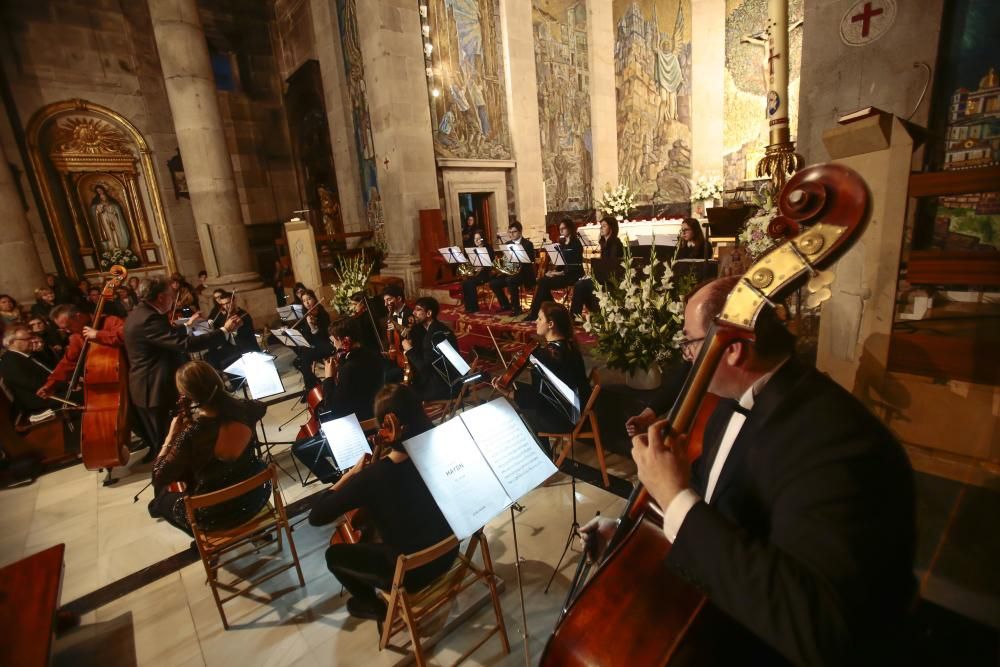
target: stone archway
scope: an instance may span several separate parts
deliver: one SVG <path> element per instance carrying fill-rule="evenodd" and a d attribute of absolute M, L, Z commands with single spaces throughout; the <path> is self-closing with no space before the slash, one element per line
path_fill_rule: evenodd
<path fill-rule="evenodd" d="M 177 269 L 172 242 L 153 168 L 152 153 L 144 137 L 128 119 L 109 108 L 80 99 L 52 103 L 35 113 L 28 124 L 26 133 L 30 160 L 38 178 L 39 188 L 64 272 L 70 275 L 95 274 L 107 269 L 110 263 L 121 263 L 141 271 L 172 272 Z M 147 210 L 152 212 L 152 225 Z"/>

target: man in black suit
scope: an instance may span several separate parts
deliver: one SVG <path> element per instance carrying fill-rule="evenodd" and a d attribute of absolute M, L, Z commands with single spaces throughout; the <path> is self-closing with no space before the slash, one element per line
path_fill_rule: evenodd
<path fill-rule="evenodd" d="M 703 591 L 711 603 L 706 610 L 713 621 L 711 655 L 700 655 L 698 664 L 889 664 L 899 658 L 900 636 L 915 589 L 912 571 L 915 539 L 913 478 L 905 453 L 885 427 L 845 390 L 825 376 L 791 358 L 794 340 L 769 308 L 759 316 L 752 340 L 735 341 L 726 349 L 708 390 L 722 398 L 706 427 L 702 454 L 691 466 L 684 456 L 685 444 L 663 436 L 667 423 L 660 420 L 632 440 L 640 480 L 664 511 L 664 532 L 673 545 L 665 566 Z M 693 360 L 737 278 L 716 280 L 696 292 L 687 303 L 682 351 Z M 598 551 L 609 526 L 597 520 L 584 528 L 594 549 Z"/>
<path fill-rule="evenodd" d="M 233 345 L 224 345 L 208 352 L 204 358 L 216 369 L 222 371 L 248 352 L 260 352 L 260 347 L 254 333 L 253 319 L 246 311 L 239 307 L 233 307 L 233 293 L 223 290 L 215 300 L 218 310 L 215 321 L 223 321 L 230 315 L 236 315 L 242 320 L 233 337 Z"/>
<path fill-rule="evenodd" d="M 129 391 L 140 421 L 151 446 L 143 461 L 148 462 L 154 459 L 166 436 L 170 419 L 169 414 L 178 398 L 175 382 L 175 371 L 187 361 L 190 352 L 209 350 L 232 343 L 232 335 L 243 322 L 239 316 L 231 314 L 220 328 L 199 336 L 189 335 L 185 325 L 169 323 L 168 319 L 175 297 L 174 291 L 165 277 L 148 280 L 142 302 L 131 311 L 126 319 L 124 337 L 129 366 Z"/>
<path fill-rule="evenodd" d="M 44 385 L 52 370 L 32 355 L 33 350 L 40 347 L 40 339 L 32 333 L 28 326 L 20 324 L 10 326 L 4 333 L 3 340 L 5 351 L 0 358 L 0 377 L 11 394 L 16 408 L 29 413 L 36 413 L 60 407 L 60 403 L 37 395 L 38 390 Z"/>
<path fill-rule="evenodd" d="M 421 346 L 417 348 L 410 339 L 404 340 L 402 345 L 411 366 L 416 373 L 414 388 L 423 401 L 451 399 L 457 385 L 449 385 L 439 370 L 447 363 L 442 355 L 434 346 L 446 339 L 457 350 L 457 339 L 451 329 L 437 319 L 440 304 L 432 297 L 422 297 L 415 302 L 413 313 L 416 328 L 423 330 Z M 458 380 L 457 374 L 451 380 Z M 454 368 L 451 373 L 455 374 Z"/>
<path fill-rule="evenodd" d="M 386 366 L 385 377 L 386 382 L 393 383 L 403 382 L 404 372 L 398 365 L 393 368 L 395 351 L 391 346 L 391 335 L 394 330 L 399 330 L 403 338 L 409 338 L 414 348 L 422 349 L 422 338 L 424 331 L 423 327 L 413 326 L 413 310 L 406 303 L 403 287 L 399 284 L 391 283 L 383 290 L 383 300 L 387 313 L 386 321 L 387 331 L 387 349 L 392 363 Z"/>
<path fill-rule="evenodd" d="M 523 226 L 516 220 L 510 223 L 508 230 L 512 243 L 518 245 L 523 248 L 531 262 L 521 264 L 519 272 L 512 276 L 500 276 L 491 280 L 489 284 L 497 298 L 501 311 L 510 310 L 514 316 L 521 314 L 520 291 L 520 286 L 533 287 L 535 282 L 535 268 L 533 263 L 535 258 L 534 246 L 528 239 L 523 237 Z M 504 288 L 506 287 L 510 294 L 509 300 Z"/>

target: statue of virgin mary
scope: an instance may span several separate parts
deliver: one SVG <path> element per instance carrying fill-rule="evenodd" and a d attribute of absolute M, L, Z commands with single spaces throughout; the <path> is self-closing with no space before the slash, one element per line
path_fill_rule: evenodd
<path fill-rule="evenodd" d="M 102 184 L 96 184 L 93 189 L 95 195 L 91 202 L 91 210 L 98 227 L 99 232 L 105 245 L 104 251 L 130 248 L 130 232 L 121 207 L 114 197 L 109 193 L 107 187 Z"/>

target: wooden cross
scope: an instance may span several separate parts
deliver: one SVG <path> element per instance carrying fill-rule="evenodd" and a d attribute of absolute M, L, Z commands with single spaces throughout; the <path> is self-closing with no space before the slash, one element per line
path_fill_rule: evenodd
<path fill-rule="evenodd" d="M 852 23 L 862 21 L 862 37 L 868 37 L 870 32 L 870 23 L 873 18 L 884 13 L 884 8 L 874 9 L 873 10 L 871 2 L 866 2 L 862 13 L 856 15 L 851 18 Z"/>

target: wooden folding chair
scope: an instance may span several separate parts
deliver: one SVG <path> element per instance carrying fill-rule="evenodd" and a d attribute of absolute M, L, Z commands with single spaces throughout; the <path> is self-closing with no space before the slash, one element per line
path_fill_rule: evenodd
<path fill-rule="evenodd" d="M 610 483 L 607 471 L 604 451 L 601 441 L 598 421 L 594 409 L 595 402 L 600 392 L 600 382 L 598 372 L 596 368 L 591 371 L 589 378 L 592 386 L 592 392 L 581 414 L 580 418 L 571 431 L 563 433 L 554 433 L 540 432 L 537 436 L 560 440 L 564 443 L 555 465 L 560 467 L 571 450 L 575 448 L 576 443 L 581 440 L 589 440 L 593 442 L 595 447 L 605 488 L 609 487 Z"/>
<path fill-rule="evenodd" d="M 496 583 L 496 577 L 486 538 L 480 530 L 474 534 L 464 552 L 459 553 L 449 571 L 418 591 L 408 591 L 403 583 L 406 573 L 433 561 L 460 545 L 457 538 L 452 536 L 422 551 L 398 556 L 390 592 L 378 591 L 389 607 L 382 626 L 379 647 L 381 651 L 387 648 L 404 650 L 409 646 L 417 666 L 422 667 L 427 664 L 420 639 L 424 622 L 434 617 L 442 608 L 478 581 L 489 589 L 496 621 L 483 638 L 462 655 L 454 664 L 461 663 L 495 634 L 499 634 L 505 655 L 510 653 L 510 647 Z M 408 645 L 390 646 L 390 639 L 405 629 L 409 632 L 410 640 Z M 478 547 L 483 565 L 477 566 L 472 562 Z"/>
<path fill-rule="evenodd" d="M 297 572 L 300 587 L 305 585 L 302 571 L 292 536 L 278 482 L 276 467 L 272 464 L 264 471 L 235 485 L 211 493 L 185 497 L 185 507 L 188 518 L 224 628 L 228 630 L 229 626 L 223 607 L 224 603 L 247 593 L 256 586 L 294 567 Z M 259 488 L 269 481 L 272 486 L 273 502 L 265 506 L 259 513 L 242 525 L 224 530 L 205 530 L 197 524 L 197 510 L 220 504 Z M 283 551 L 282 529 L 287 539 L 293 561 L 269 572 L 265 571 L 253 577 L 238 577 L 232 581 L 223 582 L 218 579 L 218 572 L 225 566 L 249 554 L 240 547 L 252 545 L 252 540 L 273 536 L 277 544 L 277 552 Z M 224 597 L 220 596 L 219 588 L 229 594 Z"/>

